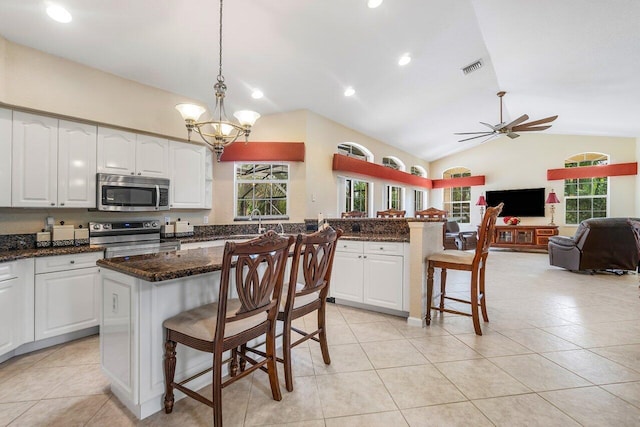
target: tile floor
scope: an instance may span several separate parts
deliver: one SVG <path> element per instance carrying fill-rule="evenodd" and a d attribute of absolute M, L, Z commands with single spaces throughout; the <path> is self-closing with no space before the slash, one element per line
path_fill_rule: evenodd
<path fill-rule="evenodd" d="M 637 275 L 577 274 L 548 266 L 547 254 L 494 251 L 488 259 L 488 295 L 490 323 L 483 326 L 485 335 L 476 337 L 469 318 L 452 315 L 439 316 L 429 328 L 408 327 L 403 319 L 330 304 L 328 321 L 332 365 L 325 366 L 316 343 L 295 349 L 295 392 L 289 393 L 283 388 L 283 401 L 272 401 L 265 374 L 259 373 L 224 390 L 224 417 L 226 426 L 280 425 L 311 426 L 451 426 L 455 425 L 640 426 L 640 293 Z M 92 337 L 13 359 L 0 365 L 0 425 L 21 426 L 211 426 L 211 409 L 188 398 L 178 402 L 171 416 L 160 412 L 139 423 L 109 393 L 108 383 L 99 370 L 98 337 Z M 450 291 L 466 290 L 468 278 L 463 272 L 449 275 Z M 299 325 L 316 323 L 313 318 L 304 318 Z"/>

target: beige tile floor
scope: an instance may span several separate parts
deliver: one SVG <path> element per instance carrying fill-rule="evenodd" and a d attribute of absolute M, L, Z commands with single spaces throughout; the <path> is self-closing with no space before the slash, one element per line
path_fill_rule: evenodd
<path fill-rule="evenodd" d="M 283 389 L 283 401 L 272 401 L 265 374 L 259 373 L 224 390 L 224 417 L 226 426 L 280 425 L 303 426 L 450 426 L 533 425 L 640 426 L 640 294 L 637 275 L 577 274 L 548 266 L 547 254 L 494 251 L 489 257 L 487 282 L 490 323 L 483 325 L 484 336 L 474 336 L 470 318 L 451 315 L 437 316 L 432 326 L 425 328 L 408 327 L 403 319 L 335 305 L 329 305 L 329 336 L 332 365 L 326 366 L 315 342 L 294 350 L 295 391 L 290 394 Z M 108 382 L 99 370 L 98 337 L 92 337 L 12 359 L 0 366 L 0 425 L 23 426 L 211 426 L 211 409 L 188 398 L 178 402 L 173 414 L 158 413 L 138 423 L 109 392 Z M 463 272 L 449 274 L 451 292 L 466 290 L 468 278 Z M 298 326 L 315 324 L 315 319 L 306 317 Z"/>

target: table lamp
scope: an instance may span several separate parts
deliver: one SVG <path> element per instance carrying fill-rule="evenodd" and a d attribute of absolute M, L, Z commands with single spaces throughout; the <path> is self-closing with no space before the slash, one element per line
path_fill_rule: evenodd
<path fill-rule="evenodd" d="M 483 218 L 485 206 L 487 206 L 487 203 L 484 195 L 482 194 L 481 194 L 478 199 L 476 203 L 477 206 L 480 206 L 480 215 L 481 219 Z"/>
<path fill-rule="evenodd" d="M 548 225 L 555 225 L 554 221 L 555 205 L 555 204 L 560 203 L 560 201 L 556 195 L 556 194 L 552 188 L 550 193 L 549 193 L 545 203 L 550 205 L 551 215 L 551 221 Z"/>

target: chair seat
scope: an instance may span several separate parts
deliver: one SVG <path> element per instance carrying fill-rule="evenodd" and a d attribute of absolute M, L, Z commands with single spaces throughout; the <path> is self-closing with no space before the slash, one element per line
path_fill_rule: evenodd
<path fill-rule="evenodd" d="M 444 251 L 435 253 L 427 257 L 427 260 L 430 261 L 442 262 L 459 264 L 466 265 L 472 265 L 474 259 L 475 253 L 456 250 L 444 250 Z"/>
<path fill-rule="evenodd" d="M 293 309 L 295 309 L 311 303 L 319 299 L 319 292 L 316 291 L 308 294 L 296 296 L 294 299 L 294 304 Z M 282 298 L 280 305 L 280 312 L 284 312 L 286 305 L 286 298 Z M 296 283 L 296 293 L 301 291 L 304 287 L 304 284 L 300 283 Z M 288 285 L 283 291 L 283 294 L 285 297 L 288 293 Z"/>
<path fill-rule="evenodd" d="M 214 341 L 217 320 L 218 302 L 197 307 L 179 314 L 164 321 L 163 326 L 167 329 L 204 341 Z M 241 320 L 226 323 L 224 337 L 229 337 L 257 326 L 267 320 L 267 311 Z M 241 307 L 241 303 L 239 299 L 229 299 L 227 302 L 227 318 L 232 318 Z"/>

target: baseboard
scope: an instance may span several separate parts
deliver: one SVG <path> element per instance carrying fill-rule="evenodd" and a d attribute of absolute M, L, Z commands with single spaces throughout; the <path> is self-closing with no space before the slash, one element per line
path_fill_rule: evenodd
<path fill-rule="evenodd" d="M 421 318 L 409 317 L 407 319 L 407 325 L 411 326 L 420 327 L 424 327 L 425 325 L 424 319 Z"/>
<path fill-rule="evenodd" d="M 50 347 L 89 336 L 99 334 L 99 325 L 85 329 L 69 333 L 24 344 L 10 352 L 0 356 L 0 363 L 1 363 L 13 357 Z"/>

